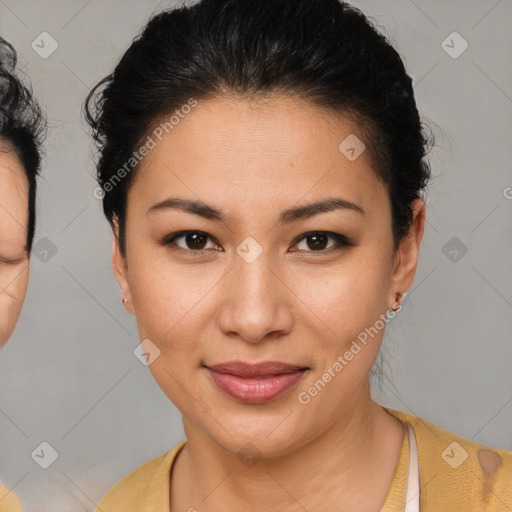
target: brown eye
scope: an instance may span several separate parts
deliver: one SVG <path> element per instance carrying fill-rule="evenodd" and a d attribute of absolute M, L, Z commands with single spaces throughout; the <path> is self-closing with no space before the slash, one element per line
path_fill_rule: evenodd
<path fill-rule="evenodd" d="M 195 250 L 203 250 L 205 247 L 207 241 L 207 237 L 200 233 L 192 232 L 184 235 L 185 239 L 185 245 L 189 248 Z"/>
<path fill-rule="evenodd" d="M 344 236 L 337 233 L 323 232 L 310 232 L 302 236 L 298 241 L 297 246 L 301 242 L 306 240 L 306 249 L 299 249 L 308 252 L 330 252 L 331 249 L 335 250 L 341 248 L 349 246 L 354 246 L 354 244 Z M 334 240 L 334 242 L 330 247 L 328 244 L 329 239 Z"/>
<path fill-rule="evenodd" d="M 209 249 L 219 250 L 218 246 L 214 244 L 208 248 L 207 246 L 208 240 L 212 240 L 210 236 L 205 233 L 198 231 L 182 231 L 169 236 L 162 241 L 160 245 L 170 246 L 172 250 L 191 253 L 201 253 Z M 348 238 L 337 233 L 327 232 L 309 232 L 302 236 L 295 245 L 297 245 L 303 241 L 306 241 L 306 248 L 298 249 L 302 251 L 307 252 L 327 253 L 333 250 L 355 246 Z M 329 246 L 329 239 L 335 242 Z M 183 239 L 181 244 L 176 242 Z"/>
<path fill-rule="evenodd" d="M 206 250 L 207 241 L 211 238 L 204 233 L 197 231 L 185 231 L 174 234 L 167 238 L 162 243 L 162 245 L 171 246 L 177 246 L 176 250 L 179 250 L 193 252 L 200 252 Z M 175 241 L 183 239 L 182 246 Z"/>

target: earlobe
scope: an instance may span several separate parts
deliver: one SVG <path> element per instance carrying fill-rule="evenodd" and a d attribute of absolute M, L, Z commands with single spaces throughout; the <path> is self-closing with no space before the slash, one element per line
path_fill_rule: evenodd
<path fill-rule="evenodd" d="M 132 314 L 134 314 L 133 304 L 130 287 L 128 282 L 126 258 L 122 254 L 120 248 L 118 236 L 117 224 L 115 224 L 115 228 L 113 230 L 112 255 L 112 265 L 113 271 L 120 288 L 123 306 Z"/>

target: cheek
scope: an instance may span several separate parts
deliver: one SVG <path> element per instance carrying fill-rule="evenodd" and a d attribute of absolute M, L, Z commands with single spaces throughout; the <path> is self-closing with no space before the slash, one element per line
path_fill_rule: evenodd
<path fill-rule="evenodd" d="M 315 351 L 311 351 L 314 370 L 310 377 L 297 392 L 297 401 L 306 407 L 301 412 L 310 418 L 311 422 L 320 425 L 328 423 L 337 416 L 340 404 L 347 404 L 367 380 L 368 375 L 378 353 L 387 323 L 382 317 L 386 312 L 386 272 L 385 265 L 375 259 L 360 257 L 353 260 L 329 275 L 322 283 L 321 291 L 314 296 L 312 287 L 307 295 L 311 309 L 317 313 L 321 321 L 317 321 L 312 329 Z"/>
<path fill-rule="evenodd" d="M 293 287 L 299 291 L 297 295 L 304 306 L 304 311 L 309 311 L 317 316 L 317 326 L 331 341 L 335 339 L 342 344 L 353 337 L 366 328 L 374 324 L 381 314 L 385 313 L 387 308 L 387 269 L 381 260 L 360 253 L 348 259 L 338 266 L 312 272 L 297 273 Z"/>
<path fill-rule="evenodd" d="M 128 276 L 133 305 L 135 309 L 139 331 L 141 338 L 153 338 L 158 345 L 163 347 L 169 345 L 175 337 L 179 337 L 183 341 L 180 331 L 191 328 L 191 319 L 197 316 L 204 306 L 204 300 L 213 286 L 222 276 L 218 269 L 205 270 L 205 266 L 191 264 L 185 266 L 172 264 L 167 257 L 153 254 L 145 256 L 141 255 L 133 266 L 133 271 L 129 270 Z"/>
<path fill-rule="evenodd" d="M 16 266 L 14 267 L 4 267 L 0 266 L 0 309 L 1 313 L 0 318 L 0 343 L 5 344 L 9 338 L 13 331 L 19 318 L 28 287 L 28 278 L 29 274 L 27 266 L 23 267 Z"/>

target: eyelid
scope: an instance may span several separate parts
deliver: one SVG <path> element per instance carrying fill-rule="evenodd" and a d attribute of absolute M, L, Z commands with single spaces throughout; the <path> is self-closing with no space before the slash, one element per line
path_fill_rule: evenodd
<path fill-rule="evenodd" d="M 9 259 L 0 256 L 0 264 L 15 265 L 22 263 L 24 260 L 25 262 L 25 258 Z"/>

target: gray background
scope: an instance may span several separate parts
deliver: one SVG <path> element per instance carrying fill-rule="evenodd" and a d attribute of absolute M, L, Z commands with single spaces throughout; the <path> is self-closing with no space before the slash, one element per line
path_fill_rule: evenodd
<path fill-rule="evenodd" d="M 176 5 L 171 2 L 75 0 L 0 0 L 0 34 L 17 47 L 22 67 L 30 76 L 37 95 L 48 111 L 50 126 L 38 205 L 39 214 L 35 248 L 28 297 L 16 332 L 0 356 L 0 475 L 5 486 L 13 487 L 28 511 L 51 512 L 91 510 L 110 486 L 134 467 L 165 452 L 183 438 L 180 414 L 155 384 L 148 370 L 132 355 L 138 341 L 134 318 L 123 309 L 110 265 L 111 233 L 92 191 L 95 186 L 91 145 L 79 109 L 89 89 L 110 71 L 153 11 Z M 414 413 L 480 444 L 512 450 L 512 321 L 512 255 L 512 192 L 512 75 L 510 62 L 512 2 L 491 0 L 363 0 L 352 2 L 375 19 L 406 60 L 406 66 L 414 81 L 418 104 L 423 117 L 433 121 L 438 144 L 431 154 L 433 178 L 427 199 L 428 221 L 416 279 L 404 308 L 387 330 L 388 362 L 391 367 L 375 397 L 381 404 Z M 31 452 L 45 440 L 58 451 L 58 459 L 45 471 L 31 458 Z M 58 50 L 44 60 L 30 46 L 44 30 L 58 42 Z M 455 60 L 440 45 L 455 30 L 469 43 L 469 48 Z M 44 255 L 41 249 L 54 245 L 57 252 Z"/>

